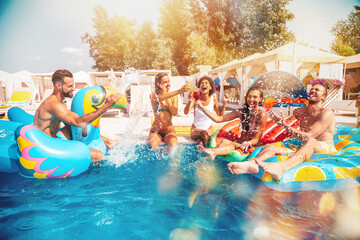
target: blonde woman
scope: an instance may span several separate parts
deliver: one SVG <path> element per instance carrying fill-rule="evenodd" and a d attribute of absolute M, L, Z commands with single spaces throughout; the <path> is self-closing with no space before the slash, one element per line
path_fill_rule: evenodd
<path fill-rule="evenodd" d="M 176 132 L 173 126 L 172 121 L 172 117 L 177 115 L 178 109 L 178 97 L 177 95 L 185 92 L 190 90 L 190 86 L 186 84 L 181 88 L 175 91 L 169 92 L 170 88 L 170 80 L 169 76 L 165 73 L 158 73 L 155 78 L 155 90 L 150 96 L 151 103 L 155 116 L 154 121 L 151 127 L 148 139 L 151 148 L 157 148 L 161 141 L 164 141 L 169 147 L 173 149 L 177 146 L 177 139 Z"/>

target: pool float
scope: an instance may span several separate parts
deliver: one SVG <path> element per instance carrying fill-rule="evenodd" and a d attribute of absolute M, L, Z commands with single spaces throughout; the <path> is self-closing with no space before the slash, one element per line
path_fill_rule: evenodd
<path fill-rule="evenodd" d="M 0 120 L 0 172 L 13 173 L 18 172 L 25 177 L 42 178 L 54 178 L 75 176 L 81 173 L 87 169 L 91 162 L 89 149 L 83 143 L 79 142 L 56 139 L 48 136 L 34 126 L 11 121 Z"/>
<path fill-rule="evenodd" d="M 18 107 L 12 107 L 8 110 L 7 115 L 9 120 L 12 121 L 27 124 L 33 124 L 34 120 L 34 115 L 28 113 L 22 109 Z"/>
<path fill-rule="evenodd" d="M 239 140 L 241 134 L 239 131 L 240 120 L 235 120 L 228 123 L 218 130 L 214 132 L 210 139 L 209 143 L 209 147 L 213 148 L 217 146 L 223 138 L 233 141 Z M 292 137 L 285 129 L 277 124 L 272 120 L 268 117 L 264 132 L 261 138 L 261 146 L 266 144 L 275 142 L 288 140 Z M 225 156 L 218 156 L 218 157 L 230 162 L 237 161 L 245 161 L 249 156 L 249 154 L 256 148 L 249 148 L 248 152 L 244 152 L 239 149 L 236 149 L 230 153 Z M 298 121 L 294 116 L 289 116 L 291 117 L 286 117 L 286 123 L 292 126 L 292 127 L 299 128 Z"/>
<path fill-rule="evenodd" d="M 359 141 L 360 129 L 337 124 L 334 139 L 335 146 L 338 151 L 336 154 L 326 154 L 314 153 L 309 160 L 285 172 L 280 180 L 281 181 L 275 181 L 270 174 L 266 173 L 260 168 L 258 173 L 255 176 L 263 181 L 267 186 L 276 190 L 291 192 L 303 190 L 334 191 L 343 189 L 348 187 L 347 182 L 351 182 L 351 179 L 360 180 L 360 143 L 355 140 Z M 297 139 L 293 138 L 288 141 L 273 143 L 278 145 L 287 147 L 295 150 L 303 143 Z M 284 155 L 274 156 L 264 161 L 266 162 L 274 162 L 286 160 L 290 154 L 285 154 Z M 261 147 L 252 152 L 248 160 L 254 159 L 263 148 Z"/>
<path fill-rule="evenodd" d="M 97 147 L 88 139 L 65 140 L 49 137 L 33 125 L 23 124 L 28 123 L 33 116 L 28 114 L 20 108 L 9 109 L 9 119 L 16 119 L 23 120 L 23 123 L 12 121 L 0 120 L 0 172 L 6 172 L 10 173 L 17 172 L 26 177 L 39 178 L 55 178 L 75 176 L 87 170 L 91 162 L 90 146 Z M 117 90 L 107 87 L 97 86 L 88 88 L 82 89 L 79 96 L 75 95 L 73 103 L 74 109 L 79 105 L 86 111 L 82 111 L 75 112 L 80 116 L 91 111 L 91 107 L 95 110 L 100 107 L 105 102 L 105 98 Z M 126 112 L 128 107 L 125 96 L 121 96 L 120 100 L 115 107 L 119 107 L 124 108 Z M 91 128 L 85 128 L 91 133 L 95 140 L 100 141 L 99 131 L 93 132 Z M 99 130 L 99 117 L 90 124 Z M 22 118 L 24 116 L 28 117 L 26 119 Z"/>
<path fill-rule="evenodd" d="M 89 87 L 81 90 L 75 95 L 71 106 L 71 110 L 76 113 L 80 116 L 93 112 L 100 108 L 104 105 L 106 97 L 113 93 L 117 92 L 115 88 L 104 86 L 96 86 L 92 87 Z M 85 127 L 81 128 L 75 126 L 71 126 L 72 135 L 73 139 L 84 143 L 90 148 L 98 149 L 99 150 L 106 154 L 107 153 L 107 149 L 103 141 L 100 137 L 100 116 Z M 122 93 L 120 99 L 112 108 L 122 108 L 128 113 L 129 105 L 125 96 Z"/>

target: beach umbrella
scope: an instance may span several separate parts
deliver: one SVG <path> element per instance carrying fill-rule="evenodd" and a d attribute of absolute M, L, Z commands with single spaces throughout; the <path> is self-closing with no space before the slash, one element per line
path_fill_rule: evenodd
<path fill-rule="evenodd" d="M 300 80 L 295 76 L 290 73 L 283 71 L 272 71 L 263 74 L 256 78 L 251 86 L 256 86 L 262 89 L 264 95 L 264 99 L 269 98 L 279 99 L 282 97 L 288 97 L 292 99 L 301 98 L 307 99 L 307 92 L 306 88 Z"/>

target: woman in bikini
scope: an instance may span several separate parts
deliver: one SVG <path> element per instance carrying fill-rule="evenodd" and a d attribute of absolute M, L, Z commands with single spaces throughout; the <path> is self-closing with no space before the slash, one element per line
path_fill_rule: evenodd
<path fill-rule="evenodd" d="M 263 93 L 261 89 L 257 87 L 251 87 L 247 92 L 245 97 L 246 101 L 244 107 L 233 111 L 223 116 L 219 116 L 209 111 L 200 104 L 197 104 L 199 109 L 201 110 L 215 122 L 225 122 L 233 120 L 237 118 L 241 120 L 239 128 L 239 131 L 241 131 L 241 136 L 237 139 L 226 139 L 226 135 L 222 140 L 215 148 L 205 148 L 201 145 L 197 145 L 199 150 L 208 154 L 212 160 L 219 155 L 226 155 L 236 149 L 239 149 L 243 152 L 247 152 L 248 149 L 255 146 L 259 143 L 261 136 L 265 128 L 267 118 L 265 113 L 259 108 L 259 104 L 263 98 Z"/>
<path fill-rule="evenodd" d="M 190 90 L 190 86 L 186 84 L 180 89 L 175 91 L 169 92 L 170 88 L 170 81 L 169 76 L 165 73 L 158 73 L 155 78 L 155 90 L 150 96 L 150 98 L 155 117 L 154 121 L 151 128 L 148 139 L 151 148 L 157 148 L 161 141 L 163 141 L 171 148 L 175 148 L 177 145 L 177 139 L 176 132 L 173 126 L 172 121 L 172 117 L 177 115 L 178 109 L 178 99 L 177 95 L 185 92 Z"/>
<path fill-rule="evenodd" d="M 209 76 L 204 76 L 199 79 L 197 86 L 199 90 L 200 96 L 199 101 L 203 107 L 213 113 L 215 112 L 218 116 L 223 116 L 226 108 L 226 104 L 228 99 L 227 95 L 224 99 L 222 109 L 220 110 L 219 104 L 218 100 L 214 94 L 215 92 L 215 88 L 213 80 Z M 197 143 L 204 146 L 208 145 L 210 137 L 213 133 L 212 120 L 200 110 L 197 108 L 195 108 L 194 113 L 194 121 L 192 125 L 190 135 L 193 140 L 197 141 Z M 195 102 L 193 94 L 189 94 L 189 101 L 184 110 L 184 112 L 187 116 L 191 109 L 195 107 Z"/>

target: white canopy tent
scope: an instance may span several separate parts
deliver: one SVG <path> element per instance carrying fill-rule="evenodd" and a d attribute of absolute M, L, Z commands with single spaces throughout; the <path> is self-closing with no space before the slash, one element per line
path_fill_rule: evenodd
<path fill-rule="evenodd" d="M 22 71 L 17 72 L 13 74 L 14 78 L 14 87 L 28 87 L 33 88 L 34 86 L 33 78 L 32 77 L 32 73 L 26 70 L 22 70 Z"/>
<path fill-rule="evenodd" d="M 73 74 L 75 84 L 75 88 L 78 89 L 82 89 L 82 88 L 91 86 L 91 81 L 89 73 L 88 73 L 84 71 L 80 71 Z"/>
<path fill-rule="evenodd" d="M 360 84 L 360 54 L 359 54 L 347 57 L 339 62 L 344 64 L 345 74 L 345 84 L 344 89 L 345 93 L 350 93 L 351 88 L 356 88 L 358 89 Z M 359 90 L 354 90 L 358 93 Z"/>
<path fill-rule="evenodd" d="M 262 54 L 256 53 L 243 59 L 231 62 L 215 69 L 209 72 L 209 74 L 215 74 L 222 80 L 223 80 L 233 75 L 237 78 L 241 86 L 241 103 L 243 103 L 245 93 L 252 82 L 252 77 L 257 76 L 269 71 L 279 70 L 289 72 L 296 76 L 304 83 L 309 79 L 320 78 L 331 78 L 343 80 L 343 71 L 342 64 L 335 63 L 345 58 L 340 56 L 310 47 L 294 43 L 289 43 L 280 47 Z M 219 98 L 222 98 L 222 93 Z"/>
<path fill-rule="evenodd" d="M 0 101 L 6 101 L 9 99 L 10 99 L 12 93 L 15 77 L 11 74 L 0 70 L 0 81 L 2 86 L 1 87 L 1 96 L 2 94 Z"/>

